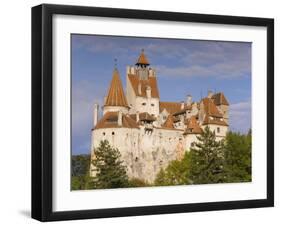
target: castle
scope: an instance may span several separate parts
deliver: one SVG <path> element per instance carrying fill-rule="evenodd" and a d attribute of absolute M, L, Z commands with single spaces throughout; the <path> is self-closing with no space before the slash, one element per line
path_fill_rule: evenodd
<path fill-rule="evenodd" d="M 161 168 L 165 168 L 171 160 L 182 159 L 185 152 L 189 150 L 197 140 L 197 136 L 201 133 L 203 129 L 207 126 L 216 133 L 216 139 L 220 140 L 224 138 L 228 129 L 228 112 L 229 104 L 223 93 L 213 93 L 209 91 L 208 96 L 202 99 L 198 102 L 192 102 L 192 95 L 187 95 L 186 100 L 181 102 L 166 102 L 160 101 L 160 95 L 157 83 L 157 77 L 155 69 L 149 67 L 150 64 L 143 50 L 134 66 L 127 66 L 126 75 L 126 95 L 124 92 L 118 70 L 114 68 L 112 79 L 107 94 L 104 99 L 103 114 L 101 118 L 98 118 L 99 112 L 99 107 L 96 103 L 94 107 L 91 152 L 91 158 L 95 158 L 94 149 L 99 146 L 101 140 L 108 140 L 111 145 L 119 150 L 125 165 L 126 165 L 129 178 L 138 178 L 150 183 L 153 182 Z M 93 165 L 91 168 L 91 175 L 94 176 Z"/>

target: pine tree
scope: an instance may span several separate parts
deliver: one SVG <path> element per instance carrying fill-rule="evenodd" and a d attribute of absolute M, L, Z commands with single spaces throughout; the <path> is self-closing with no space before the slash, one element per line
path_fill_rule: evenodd
<path fill-rule="evenodd" d="M 71 160 L 72 164 L 71 171 L 71 189 L 74 190 L 84 190 L 89 188 L 90 178 L 89 172 L 90 160 L 90 156 L 88 155 L 73 155 Z"/>
<path fill-rule="evenodd" d="M 246 182 L 251 181 L 251 132 L 250 129 L 247 135 L 238 134 L 240 133 L 229 132 L 226 137 L 225 154 L 224 153 L 225 159 L 225 166 L 226 182 Z"/>
<path fill-rule="evenodd" d="M 118 149 L 110 146 L 109 142 L 107 140 L 101 141 L 99 147 L 94 150 L 95 158 L 92 162 L 93 166 L 94 166 L 95 176 L 93 179 L 93 188 L 115 188 L 128 187 L 128 177 L 126 173 L 126 168 L 123 164 L 123 162 L 121 159 L 121 155 Z"/>
<path fill-rule="evenodd" d="M 223 156 L 224 146 L 224 141 L 216 141 L 216 136 L 214 131 L 213 133 L 207 125 L 201 135 L 197 137 L 198 142 L 194 142 L 195 147 L 192 147 L 190 150 L 191 159 L 190 160 L 190 178 L 193 184 L 197 184 L 216 183 L 224 182 L 223 162 L 224 160 Z"/>

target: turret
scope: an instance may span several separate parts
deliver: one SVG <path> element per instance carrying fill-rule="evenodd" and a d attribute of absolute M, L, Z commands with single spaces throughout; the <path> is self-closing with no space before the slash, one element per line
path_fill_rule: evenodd
<path fill-rule="evenodd" d="M 115 68 L 113 72 L 112 80 L 110 86 L 108 90 L 108 93 L 105 99 L 104 107 L 104 111 L 103 114 L 104 114 L 109 111 L 114 111 L 112 112 L 120 111 L 120 110 L 125 113 L 127 113 L 129 109 L 129 108 L 126 97 L 124 93 L 121 80 L 119 74 L 118 70 Z"/>

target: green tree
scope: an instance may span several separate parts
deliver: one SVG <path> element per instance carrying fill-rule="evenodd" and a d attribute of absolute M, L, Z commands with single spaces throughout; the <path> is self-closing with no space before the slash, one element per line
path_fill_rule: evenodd
<path fill-rule="evenodd" d="M 250 129 L 247 135 L 238 134 L 240 133 L 229 132 L 226 137 L 226 141 L 224 154 L 225 160 L 225 172 L 226 182 L 244 182 L 251 181 L 251 132 Z"/>
<path fill-rule="evenodd" d="M 215 132 L 212 132 L 208 126 L 204 129 L 203 133 L 197 136 L 198 142 L 194 142 L 194 146 L 190 150 L 191 157 L 190 158 L 190 178 L 193 184 L 197 184 L 216 183 L 224 182 L 224 171 L 223 167 L 224 163 L 223 153 L 224 149 L 224 141 L 216 141 Z"/>
<path fill-rule="evenodd" d="M 89 187 L 90 178 L 89 173 L 90 160 L 90 156 L 88 155 L 74 155 L 73 157 L 72 155 L 71 163 L 72 167 L 71 168 L 71 189 L 74 190 L 81 190 L 88 189 Z"/>
<path fill-rule="evenodd" d="M 157 186 L 179 185 L 189 184 L 190 182 L 189 177 L 190 163 L 190 158 L 188 153 L 186 151 L 184 158 L 181 160 L 175 160 L 170 162 L 166 169 L 161 169 L 158 174 L 155 180 L 154 184 Z"/>
<path fill-rule="evenodd" d="M 128 187 L 129 183 L 128 181 L 128 177 L 126 173 L 126 168 L 123 164 L 119 150 L 110 146 L 109 142 L 107 140 L 101 141 L 99 147 L 94 150 L 95 158 L 90 162 L 94 165 L 95 176 L 92 181 L 93 188 L 115 188 Z"/>

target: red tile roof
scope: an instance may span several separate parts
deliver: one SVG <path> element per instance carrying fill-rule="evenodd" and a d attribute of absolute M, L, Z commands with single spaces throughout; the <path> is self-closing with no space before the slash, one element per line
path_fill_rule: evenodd
<path fill-rule="evenodd" d="M 222 125 L 227 126 L 228 125 L 223 119 L 223 115 L 221 114 L 211 98 L 204 98 L 202 101 L 204 106 L 205 116 L 204 120 L 203 121 L 203 125 L 211 124 Z"/>
<path fill-rule="evenodd" d="M 139 79 L 138 75 L 130 74 L 128 74 L 128 77 L 131 84 L 133 88 L 136 95 L 137 96 L 146 97 L 146 89 L 148 85 L 151 89 L 151 97 L 154 98 L 159 98 L 159 92 L 157 84 L 157 80 L 156 77 L 149 77 L 146 79 Z M 141 87 L 141 91 L 139 94 L 139 84 Z"/>
<path fill-rule="evenodd" d="M 211 98 L 212 98 L 216 106 L 217 105 L 226 105 L 228 106 L 229 104 L 227 100 L 222 92 L 214 94 Z"/>
<path fill-rule="evenodd" d="M 228 126 L 228 124 L 222 119 L 224 118 L 217 118 L 210 116 L 206 115 L 203 121 L 203 125 L 213 124 L 217 125 Z"/>
<path fill-rule="evenodd" d="M 179 111 L 178 111 L 172 114 L 175 116 L 180 115 L 186 113 L 187 110 L 191 110 L 192 108 L 192 106 L 190 105 L 186 106 L 188 105 L 185 104 L 184 108 Z"/>
<path fill-rule="evenodd" d="M 206 114 L 207 115 L 216 117 L 221 118 L 224 116 L 221 114 L 212 100 L 213 99 L 207 98 L 205 98 L 203 99 L 202 100 L 204 106 L 204 110 Z"/>
<path fill-rule="evenodd" d="M 184 133 L 185 134 L 201 134 L 202 132 L 202 130 L 197 122 L 197 121 L 195 116 L 191 116 L 189 120 L 188 118 L 187 125 L 187 127 Z"/>
<path fill-rule="evenodd" d="M 109 128 L 122 128 L 120 127 L 129 128 L 139 128 L 137 123 L 136 123 L 134 119 L 133 119 L 128 115 L 122 114 L 122 126 L 119 126 L 118 123 L 118 112 L 106 112 L 104 115 L 98 122 L 94 129 Z"/>
<path fill-rule="evenodd" d="M 143 112 L 139 113 L 139 120 L 142 121 L 155 121 L 156 119 L 155 117 L 146 112 Z M 136 114 L 130 114 L 130 116 L 132 119 L 136 121 Z"/>
<path fill-rule="evenodd" d="M 137 61 L 136 65 L 149 65 L 149 62 L 147 58 L 144 53 L 144 51 L 143 49 Z"/>
<path fill-rule="evenodd" d="M 160 112 L 161 112 L 165 109 L 171 114 L 175 114 L 173 113 L 177 112 L 181 110 L 181 103 L 177 102 L 162 102 L 158 103 L 160 104 Z"/>
<path fill-rule="evenodd" d="M 172 115 L 168 115 L 167 119 L 163 125 L 162 127 L 165 128 L 174 129 L 173 120 L 173 116 Z"/>
<path fill-rule="evenodd" d="M 121 106 L 128 107 L 128 106 L 125 94 L 124 93 L 121 80 L 117 69 L 114 69 L 111 83 L 109 88 L 108 93 L 106 97 L 105 106 Z"/>

